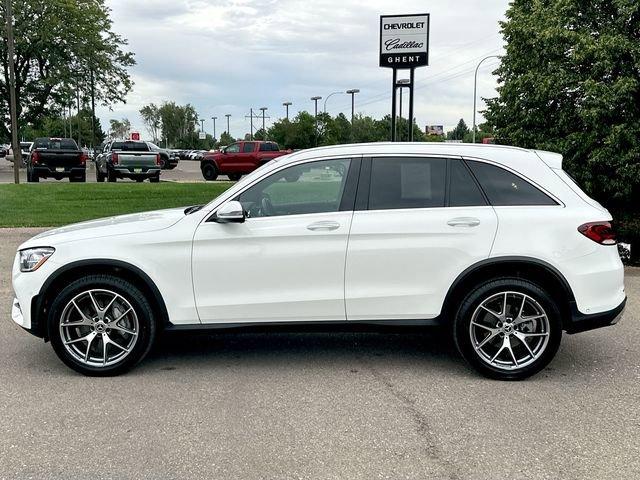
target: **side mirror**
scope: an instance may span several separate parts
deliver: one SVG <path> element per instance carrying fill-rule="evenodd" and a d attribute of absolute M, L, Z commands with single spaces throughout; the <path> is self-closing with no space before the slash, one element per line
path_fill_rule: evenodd
<path fill-rule="evenodd" d="M 240 202 L 236 201 L 229 201 L 218 209 L 216 213 L 216 217 L 215 221 L 218 223 L 243 223 L 245 220 L 245 213 L 242 206 Z"/>

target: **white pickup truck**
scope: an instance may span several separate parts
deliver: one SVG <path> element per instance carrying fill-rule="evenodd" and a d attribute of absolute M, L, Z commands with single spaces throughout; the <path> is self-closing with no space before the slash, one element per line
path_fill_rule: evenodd
<path fill-rule="evenodd" d="M 159 182 L 162 163 L 160 153 L 151 151 L 147 143 L 142 141 L 112 141 L 105 144 L 101 153 L 98 154 L 95 160 L 96 172 L 96 180 L 101 183 L 106 179 L 110 182 L 114 182 L 119 178 L 129 178 L 141 182 L 148 178 L 150 182 Z"/>

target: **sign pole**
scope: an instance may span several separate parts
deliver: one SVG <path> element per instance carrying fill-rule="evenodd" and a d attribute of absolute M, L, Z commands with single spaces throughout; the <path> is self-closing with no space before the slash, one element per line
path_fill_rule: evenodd
<path fill-rule="evenodd" d="M 399 87 L 402 96 L 402 88 L 408 86 L 409 90 L 408 141 L 413 141 L 414 137 L 413 126 L 414 116 L 414 89 L 415 67 L 428 66 L 429 34 L 430 14 L 384 15 L 380 16 L 380 50 L 379 67 L 393 69 L 392 88 L 391 141 L 394 142 L 398 141 L 397 123 L 397 90 Z M 398 82 L 397 73 L 398 69 L 410 69 L 410 79 Z"/>
<path fill-rule="evenodd" d="M 411 67 L 410 72 L 410 76 L 409 93 L 410 99 L 409 103 L 408 126 L 409 130 L 408 135 L 408 141 L 413 143 L 414 137 L 413 127 L 413 123 L 414 91 L 414 73 L 415 69 Z"/>
<path fill-rule="evenodd" d="M 396 86 L 397 78 L 397 69 L 393 68 L 392 87 L 392 104 L 391 127 L 391 142 L 397 142 L 396 129 L 396 92 L 397 84 Z"/>

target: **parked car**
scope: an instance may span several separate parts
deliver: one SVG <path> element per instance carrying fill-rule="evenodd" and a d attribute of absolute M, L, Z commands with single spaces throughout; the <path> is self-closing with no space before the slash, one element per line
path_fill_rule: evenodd
<path fill-rule="evenodd" d="M 28 157 L 34 142 L 20 142 L 21 156 L 21 167 L 25 166 Z M 10 146 L 6 156 L 6 161 L 14 162 L 13 148 Z"/>
<path fill-rule="evenodd" d="M 149 147 L 150 151 L 159 153 L 161 162 L 160 165 L 161 169 L 174 169 L 178 164 L 179 160 L 174 153 L 167 149 L 164 149 L 155 144 L 151 142 L 145 142 Z"/>
<path fill-rule="evenodd" d="M 10 147 L 9 145 L 3 145 L 0 145 L 0 158 L 5 158 L 8 152 Z"/>
<path fill-rule="evenodd" d="M 159 153 L 151 151 L 147 142 L 139 141 L 111 141 L 104 146 L 102 153 L 96 157 L 96 180 L 103 183 L 106 178 L 109 182 L 116 182 L 118 178 L 129 178 L 141 182 L 148 178 L 150 182 L 159 182 L 161 169 L 161 157 Z"/>
<path fill-rule="evenodd" d="M 292 152 L 288 151 L 281 151 L 276 142 L 262 141 L 241 141 L 230 145 L 218 152 L 205 152 L 201 161 L 201 168 L 202 174 L 205 180 L 213 181 L 221 174 L 227 175 L 231 180 L 236 181 L 240 179 L 243 174 L 249 173 L 273 159 Z"/>
<path fill-rule="evenodd" d="M 31 151 L 26 158 L 27 176 L 27 182 L 39 182 L 39 178 L 54 178 L 58 180 L 68 177 L 70 182 L 86 182 L 86 163 L 89 157 L 86 152 L 78 147 L 74 139 L 67 138 L 41 137 L 35 139 Z"/>
<path fill-rule="evenodd" d="M 20 245 L 13 269 L 13 321 L 33 334 L 49 340 L 58 356 L 71 368 L 88 375 L 114 375 L 130 369 L 146 355 L 160 330 L 262 326 L 272 324 L 339 325 L 447 326 L 460 353 L 480 374 L 499 379 L 523 379 L 543 369 L 554 357 L 564 332 L 573 333 L 616 324 L 626 304 L 623 273 L 609 212 L 583 192 L 562 169 L 561 154 L 489 145 L 429 143 L 383 143 L 325 147 L 298 152 L 270 163 L 246 177 L 206 205 L 136 214 L 82 223 L 43 233 Z"/>

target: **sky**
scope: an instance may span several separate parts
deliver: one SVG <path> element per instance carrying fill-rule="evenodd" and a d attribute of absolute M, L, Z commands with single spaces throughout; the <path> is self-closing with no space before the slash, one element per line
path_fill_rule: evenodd
<path fill-rule="evenodd" d="M 350 96 L 343 93 L 329 94 L 359 87 L 356 97 L 356 112 L 379 118 L 391 112 L 392 69 L 378 67 L 379 15 L 430 13 L 429 65 L 415 70 L 415 116 L 419 126 L 442 125 L 451 130 L 461 117 L 472 125 L 474 69 L 484 56 L 501 54 L 503 44 L 498 22 L 504 18 L 509 0 L 462 0 L 433 2 L 408 0 L 156 0 L 106 0 L 112 11 L 113 30 L 128 39 L 130 51 L 134 52 L 137 63 L 130 71 L 135 84 L 124 103 L 101 108 L 96 112 L 106 130 L 111 118 L 128 118 L 135 129 L 147 135 L 138 112 L 145 104 L 172 101 L 180 104 L 191 103 L 205 123 L 205 132 L 213 133 L 212 116 L 217 116 L 216 129 L 217 137 L 226 127 L 225 114 L 231 114 L 230 127 L 232 136 L 241 137 L 251 129 L 247 116 L 251 108 L 267 107 L 268 124 L 286 115 L 282 102 L 291 101 L 290 117 L 302 110 L 313 112 L 312 96 L 323 96 L 318 106 L 333 115 L 343 112 L 350 118 Z M 481 98 L 495 96 L 496 78 L 492 74 L 498 59 L 484 61 L 478 72 L 478 111 L 484 107 Z"/>

